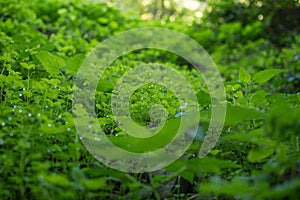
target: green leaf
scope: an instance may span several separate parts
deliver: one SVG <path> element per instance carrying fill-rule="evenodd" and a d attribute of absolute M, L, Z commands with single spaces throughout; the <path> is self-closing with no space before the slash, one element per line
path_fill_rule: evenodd
<path fill-rule="evenodd" d="M 99 125 L 111 124 L 112 122 L 112 120 L 108 118 L 100 118 L 98 119 Z"/>
<path fill-rule="evenodd" d="M 262 108 L 264 104 L 265 106 L 266 102 L 266 98 L 265 98 L 267 94 L 267 92 L 263 90 L 259 90 L 257 91 L 253 94 L 251 95 L 250 100 L 251 103 L 256 106 L 261 106 Z"/>
<path fill-rule="evenodd" d="M 97 91 L 106 92 L 110 93 L 111 92 L 112 92 L 114 88 L 114 84 L 111 82 L 103 80 L 99 81 L 97 88 Z"/>
<path fill-rule="evenodd" d="M 85 57 L 86 56 L 82 54 L 78 54 L 73 57 L 69 58 L 66 62 L 67 68 L 67 72 L 73 75 L 75 75 L 77 72 L 83 61 Z"/>
<path fill-rule="evenodd" d="M 106 186 L 106 181 L 104 177 L 103 178 L 99 178 L 95 179 L 87 180 L 82 181 L 82 184 L 87 188 L 91 190 L 98 190 Z"/>
<path fill-rule="evenodd" d="M 264 70 L 257 73 L 253 76 L 253 81 L 259 84 L 262 84 L 266 82 L 275 76 L 280 73 L 285 72 L 285 70 L 275 69 L 267 69 L 269 70 Z"/>
<path fill-rule="evenodd" d="M 24 68 L 29 70 L 30 69 L 34 68 L 34 65 L 33 64 L 29 64 L 22 62 L 19 64 Z"/>
<path fill-rule="evenodd" d="M 37 57 L 45 69 L 51 76 L 55 76 L 59 74 L 61 68 L 63 68 L 65 63 L 63 59 L 57 56 L 45 51 L 41 51 L 36 54 Z"/>
<path fill-rule="evenodd" d="M 200 90 L 197 94 L 198 103 L 202 105 L 207 105 L 211 104 L 211 98 L 209 94 L 201 90 L 201 92 Z"/>
<path fill-rule="evenodd" d="M 237 164 L 231 161 L 227 160 L 222 160 L 214 158 L 210 158 L 206 157 L 207 158 L 197 159 L 192 159 L 186 162 L 186 165 L 187 171 L 198 173 L 202 171 L 205 172 L 213 172 L 217 173 L 221 172 L 222 169 L 229 168 L 239 168 L 241 167 Z"/>
<path fill-rule="evenodd" d="M 268 157 L 272 155 L 274 151 L 274 149 L 272 148 L 256 148 L 258 149 L 254 149 L 250 150 L 250 151 L 248 155 L 248 160 L 251 162 L 259 162 Z"/>
<path fill-rule="evenodd" d="M 251 81 L 251 77 L 249 73 L 242 68 L 240 68 L 239 75 L 240 82 L 241 81 L 247 83 L 249 83 Z"/>
<path fill-rule="evenodd" d="M 49 176 L 45 178 L 47 181 L 53 184 L 64 187 L 68 186 L 70 183 L 70 182 L 66 176 L 62 175 L 51 175 L 53 176 Z"/>
<path fill-rule="evenodd" d="M 193 183 L 194 179 L 194 174 L 192 172 L 186 171 L 184 171 L 178 174 L 183 177 L 185 179 L 191 183 Z"/>
<path fill-rule="evenodd" d="M 249 198 L 249 194 L 252 194 L 254 190 L 253 186 L 251 187 L 248 180 L 241 176 L 237 176 L 232 179 L 232 181 L 225 181 L 225 180 L 218 177 L 213 177 L 209 180 L 211 181 L 207 183 L 200 184 L 199 190 L 204 193 L 208 193 L 223 194 L 229 195 L 237 198 L 233 198 L 235 199 L 245 199 Z M 241 197 L 245 197 L 246 198 L 241 198 Z"/>
<path fill-rule="evenodd" d="M 265 115 L 261 112 L 253 109 L 244 108 L 239 106 L 234 106 L 229 104 L 227 107 L 225 124 L 228 125 L 235 125 L 244 121 L 251 120 L 263 119 Z"/>

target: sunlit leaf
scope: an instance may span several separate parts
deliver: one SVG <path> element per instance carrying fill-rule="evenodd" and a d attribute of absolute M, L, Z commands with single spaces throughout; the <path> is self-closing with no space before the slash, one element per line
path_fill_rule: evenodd
<path fill-rule="evenodd" d="M 285 70 L 275 69 L 269 69 L 261 71 L 260 71 L 255 74 L 254 73 L 253 80 L 253 81 L 259 84 L 262 84 L 266 82 L 275 76 L 281 73 L 285 72 Z"/>

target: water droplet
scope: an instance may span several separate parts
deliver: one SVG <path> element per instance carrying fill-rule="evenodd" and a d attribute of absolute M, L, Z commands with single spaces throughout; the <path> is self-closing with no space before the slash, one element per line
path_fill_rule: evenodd
<path fill-rule="evenodd" d="M 94 140 L 96 141 L 100 141 L 102 139 L 95 137 Z"/>
<path fill-rule="evenodd" d="M 88 128 L 91 129 L 91 125 L 89 125 Z"/>
<path fill-rule="evenodd" d="M 51 124 L 48 124 L 48 127 L 51 127 Z"/>
<path fill-rule="evenodd" d="M 9 136 L 12 137 L 15 135 L 12 133 L 10 133 Z"/>
<path fill-rule="evenodd" d="M 20 97 L 24 96 L 20 93 L 19 96 Z"/>
<path fill-rule="evenodd" d="M 31 117 L 33 115 L 30 113 L 29 112 L 28 117 Z"/>
<path fill-rule="evenodd" d="M 10 117 L 8 117 L 8 120 L 11 121 L 13 119 Z"/>
<path fill-rule="evenodd" d="M 70 131 L 72 129 L 68 128 L 67 127 L 67 131 Z"/>
<path fill-rule="evenodd" d="M 27 88 L 23 88 L 23 91 L 27 90 L 25 89 Z"/>
<path fill-rule="evenodd" d="M 0 139 L 0 145 L 3 145 L 5 142 L 3 139 Z"/>
<path fill-rule="evenodd" d="M 19 110 L 19 113 L 22 113 L 22 110 Z"/>
<path fill-rule="evenodd" d="M 81 140 L 84 138 L 80 137 L 79 136 L 80 140 Z"/>
<path fill-rule="evenodd" d="M 2 122 L 1 125 L 4 126 L 5 126 L 5 122 Z"/>
<path fill-rule="evenodd" d="M 120 135 L 116 134 L 114 135 L 117 137 Z"/>
<path fill-rule="evenodd" d="M 59 115 L 58 118 L 61 118 L 61 115 Z"/>
<path fill-rule="evenodd" d="M 42 115 L 39 113 L 36 115 L 39 117 Z"/>

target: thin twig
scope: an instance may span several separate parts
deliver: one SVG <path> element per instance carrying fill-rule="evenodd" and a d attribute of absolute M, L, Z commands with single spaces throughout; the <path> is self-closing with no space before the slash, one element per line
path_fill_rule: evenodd
<path fill-rule="evenodd" d="M 199 197 L 199 194 L 195 194 L 190 197 L 185 200 L 191 200 L 197 197 L 198 195 Z"/>

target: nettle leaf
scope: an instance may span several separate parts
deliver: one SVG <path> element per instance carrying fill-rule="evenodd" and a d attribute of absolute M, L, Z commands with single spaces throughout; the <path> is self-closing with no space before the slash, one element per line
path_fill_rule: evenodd
<path fill-rule="evenodd" d="M 239 73 L 239 80 L 243 82 L 248 83 L 251 81 L 251 77 L 249 73 L 242 68 L 240 68 Z"/>
<path fill-rule="evenodd" d="M 266 137 L 265 136 L 264 130 L 263 128 L 259 128 L 251 131 L 248 133 L 239 133 L 227 135 L 226 134 L 225 139 L 232 140 L 240 141 L 243 142 L 252 143 L 259 146 L 266 147 L 273 147 L 276 145 L 276 141 L 270 139 Z"/>
<path fill-rule="evenodd" d="M 45 51 L 41 51 L 36 54 L 37 57 L 45 69 L 51 76 L 55 76 L 59 74 L 61 69 L 64 67 L 65 63 L 63 59 L 57 56 Z"/>
<path fill-rule="evenodd" d="M 191 183 L 193 183 L 194 179 L 194 174 L 192 172 L 186 171 L 184 171 L 178 174 L 183 177 L 185 179 Z"/>
<path fill-rule="evenodd" d="M 112 120 L 108 118 L 100 118 L 98 119 L 99 125 L 104 125 L 113 123 L 112 122 Z"/>
<path fill-rule="evenodd" d="M 204 172 L 213 172 L 218 173 L 222 171 L 222 169 L 227 169 L 231 168 L 232 169 L 236 168 L 240 168 L 240 165 L 228 160 L 221 160 L 216 158 L 212 158 L 206 157 L 207 158 L 197 159 L 192 159 L 187 161 L 185 165 L 187 171 L 195 173 Z"/>
<path fill-rule="evenodd" d="M 248 160 L 251 162 L 260 162 L 272 155 L 274 153 L 274 149 L 272 148 L 258 148 L 250 150 L 249 154 L 248 155 Z"/>
<path fill-rule="evenodd" d="M 201 90 L 201 92 L 200 90 L 197 94 L 198 103 L 201 105 L 207 105 L 211 104 L 211 98 L 209 94 Z"/>
<path fill-rule="evenodd" d="M 264 70 L 256 73 L 253 77 L 253 81 L 259 84 L 262 84 L 266 82 L 275 76 L 283 72 L 285 72 L 285 70 L 275 69 L 267 69 L 269 70 Z"/>
<path fill-rule="evenodd" d="M 224 194 L 232 196 L 237 197 L 237 199 L 245 199 L 249 198 L 249 194 L 253 194 L 254 188 L 249 185 L 249 182 L 247 178 L 240 176 L 235 176 L 232 181 L 225 181 L 225 180 L 218 177 L 212 177 L 208 183 L 203 183 L 199 186 L 199 190 L 204 193 L 210 193 L 212 192 L 216 194 Z M 245 197 L 243 198 L 240 197 Z"/>
<path fill-rule="evenodd" d="M 67 68 L 67 72 L 70 74 L 75 75 L 80 67 L 85 57 L 86 56 L 82 54 L 78 54 L 70 58 L 66 61 Z"/>
<path fill-rule="evenodd" d="M 97 87 L 97 91 L 105 92 L 110 93 L 113 91 L 114 87 L 114 83 L 110 82 L 111 81 L 100 80 Z"/>
<path fill-rule="evenodd" d="M 235 125 L 244 121 L 250 120 L 254 120 L 263 119 L 265 115 L 265 114 L 257 110 L 251 109 L 246 108 L 238 106 L 234 106 L 230 104 L 227 107 L 225 124 L 228 125 Z"/>
<path fill-rule="evenodd" d="M 267 103 L 265 96 L 266 98 L 267 92 L 263 90 L 259 90 L 257 91 L 253 94 L 251 94 L 250 101 L 253 105 L 261 106 L 265 104 L 266 104 L 266 101 Z"/>
<path fill-rule="evenodd" d="M 34 66 L 33 64 L 26 64 L 28 63 L 21 62 L 20 65 L 24 68 L 29 70 L 35 67 Z"/>
<path fill-rule="evenodd" d="M 70 183 L 69 179 L 64 175 L 58 174 L 53 174 L 53 175 L 45 177 L 46 181 L 48 181 L 48 182 L 59 186 L 64 187 L 68 186 Z"/>
<path fill-rule="evenodd" d="M 81 182 L 87 189 L 92 190 L 96 190 L 103 189 L 106 185 L 106 181 L 104 177 L 99 178 L 87 180 L 82 180 Z"/>

